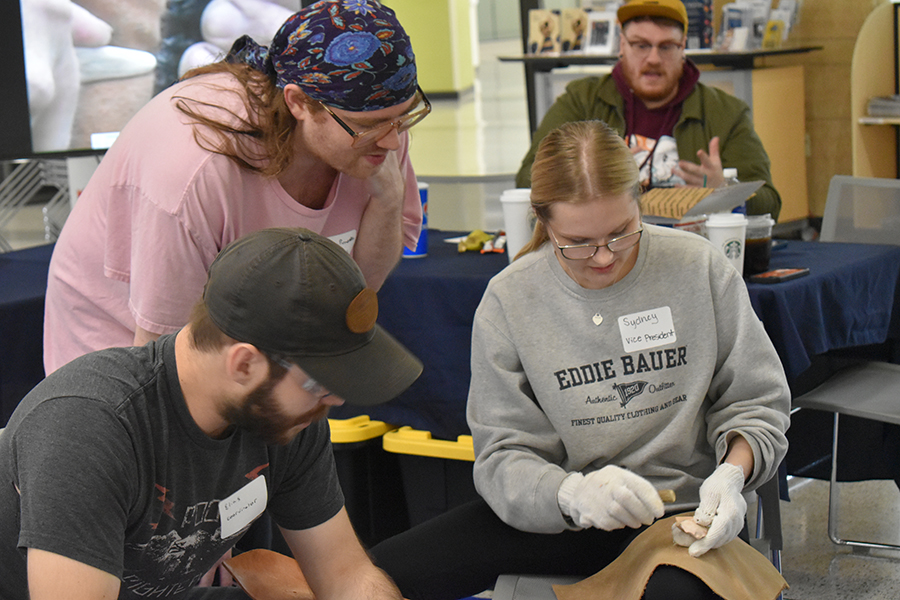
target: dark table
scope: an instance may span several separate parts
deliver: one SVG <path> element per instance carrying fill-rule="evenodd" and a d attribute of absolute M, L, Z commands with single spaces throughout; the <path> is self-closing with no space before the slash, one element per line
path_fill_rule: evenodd
<path fill-rule="evenodd" d="M 843 350 L 900 341 L 900 246 L 789 241 L 773 249 L 771 268 L 806 267 L 811 270 L 808 276 L 776 284 L 747 284 L 752 306 L 762 321 L 782 361 L 789 380 L 794 383 L 812 366 L 818 356 L 837 350 Z"/>
<path fill-rule="evenodd" d="M 441 241 L 462 233 L 430 231 L 428 257 L 403 260 L 379 292 L 380 313 L 379 322 L 424 361 L 424 375 L 405 393 L 385 405 L 364 410 L 374 419 L 431 431 L 435 437 L 454 440 L 457 435 L 469 432 L 464 415 L 470 372 L 470 337 L 474 312 L 490 278 L 509 263 L 505 254 L 457 253 L 455 246 Z M 900 247 L 873 245 L 788 241 L 779 243 L 772 251 L 771 268 L 810 267 L 810 276 L 777 284 L 747 284 L 751 300 L 778 352 L 793 385 L 810 385 L 804 378 L 818 357 L 836 351 L 900 342 Z M 345 405 L 332 411 L 333 418 L 347 418 L 361 411 Z"/>
<path fill-rule="evenodd" d="M 43 378 L 42 349 L 44 298 L 46 290 L 48 268 L 53 245 L 44 245 L 18 251 L 0 254 L 0 427 L 5 425 L 11 413 L 22 397 Z"/>
<path fill-rule="evenodd" d="M 777 284 L 747 284 L 751 300 L 778 352 L 792 385 L 798 393 L 828 374 L 817 369 L 821 359 L 834 353 L 857 354 L 876 348 L 880 359 L 897 360 L 900 332 L 900 247 L 890 246 L 788 241 L 772 250 L 772 268 L 803 266 L 811 268 L 808 277 Z M 385 405 L 364 411 L 374 419 L 431 431 L 435 437 L 452 440 L 468 431 L 465 408 L 470 375 L 470 339 L 473 315 L 490 278 L 509 263 L 506 254 L 458 253 L 455 246 L 441 241 L 462 232 L 429 231 L 430 248 L 427 257 L 404 259 L 380 290 L 380 323 L 423 360 L 424 375 L 404 394 Z M 48 245 L 0 255 L 0 424 L 4 424 L 20 399 L 42 378 L 42 321 L 47 272 L 52 246 Z M 799 425 L 797 414 L 791 431 L 814 430 L 830 437 L 830 423 Z M 347 418 L 360 412 L 346 406 L 332 410 L 332 418 Z M 792 452 L 803 450 L 804 443 L 792 443 Z M 811 445 L 827 447 L 827 439 Z"/>

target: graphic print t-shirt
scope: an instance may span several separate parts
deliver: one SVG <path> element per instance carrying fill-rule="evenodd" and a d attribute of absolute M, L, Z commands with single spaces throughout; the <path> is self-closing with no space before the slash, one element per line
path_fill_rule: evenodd
<path fill-rule="evenodd" d="M 111 349 L 79 358 L 50 376 L 23 400 L 0 439 L 0 477 L 13 485 L 0 486 L 0 560 L 5 574 L 0 579 L 0 597 L 27 600 L 25 548 L 37 548 L 60 554 L 113 574 L 122 580 L 120 598 L 181 598 L 241 536 L 249 521 L 223 540 L 221 503 L 262 476 L 269 513 L 278 524 L 289 529 L 308 529 L 329 519 L 344 505 L 332 456 L 327 421 L 311 425 L 286 447 L 267 446 L 250 434 L 237 430 L 219 441 L 207 437 L 191 418 L 180 390 L 174 356 L 174 334 L 142 348 Z M 256 505 L 251 501 L 245 503 L 248 511 Z"/>
<path fill-rule="evenodd" d="M 644 136 L 632 134 L 628 140 L 628 144 L 634 154 L 635 160 L 640 170 L 640 178 L 641 184 L 646 189 L 654 187 L 673 187 L 686 184 L 684 180 L 673 172 L 678 166 L 679 158 L 677 143 L 674 137 L 665 135 L 656 140 Z"/>

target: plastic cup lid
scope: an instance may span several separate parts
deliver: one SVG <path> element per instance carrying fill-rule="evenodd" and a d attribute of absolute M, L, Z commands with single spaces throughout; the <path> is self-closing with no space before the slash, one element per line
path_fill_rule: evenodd
<path fill-rule="evenodd" d="M 717 227 L 728 227 L 739 226 L 747 224 L 748 220 L 745 215 L 738 213 L 713 213 L 708 216 L 707 223 L 708 226 Z"/>
<path fill-rule="evenodd" d="M 500 197 L 500 202 L 530 202 L 531 188 L 516 188 L 503 191 Z"/>
<path fill-rule="evenodd" d="M 772 219 L 770 214 L 768 213 L 761 215 L 748 215 L 747 218 L 749 222 L 749 225 L 754 226 L 764 225 L 773 226 L 775 223 L 774 219 Z"/>

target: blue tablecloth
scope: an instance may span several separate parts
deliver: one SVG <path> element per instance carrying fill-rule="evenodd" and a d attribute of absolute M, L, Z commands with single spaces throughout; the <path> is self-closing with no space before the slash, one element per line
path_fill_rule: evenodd
<path fill-rule="evenodd" d="M 364 411 L 374 419 L 431 431 L 436 437 L 451 439 L 468 431 L 464 413 L 470 374 L 470 337 L 474 312 L 490 278 L 509 263 L 506 254 L 458 253 L 455 246 L 442 241 L 461 233 L 431 230 L 428 257 L 404 259 L 379 292 L 379 322 L 424 361 L 423 376 L 406 392 L 390 403 Z M 831 351 L 900 340 L 900 247 L 888 246 L 788 241 L 773 249 L 771 267 L 810 267 L 809 276 L 778 284 L 748 284 L 751 303 L 767 329 L 792 381 L 806 372 L 814 358 Z M 4 424 L 20 398 L 43 377 L 41 353 L 43 302 L 52 244 L 0 255 L 0 424 Z M 331 411 L 334 418 L 345 418 L 361 412 L 346 405 Z"/>
<path fill-rule="evenodd" d="M 346 418 L 364 412 L 374 419 L 431 431 L 435 437 L 450 439 L 469 432 L 464 415 L 470 372 L 470 337 L 474 312 L 490 278 L 509 263 L 506 254 L 457 253 L 455 246 L 441 241 L 462 233 L 430 231 L 428 257 L 403 260 L 379 292 L 379 322 L 422 360 L 426 367 L 422 376 L 406 393 L 384 405 L 361 410 L 346 405 L 331 411 L 334 418 Z M 769 334 L 792 382 L 808 369 L 815 356 L 831 351 L 900 339 L 900 270 L 900 247 L 890 246 L 789 241 L 780 243 L 772 251 L 771 268 L 808 267 L 811 275 L 778 284 L 747 284 L 751 302 Z"/>
<path fill-rule="evenodd" d="M 794 380 L 810 366 L 814 357 L 830 351 L 882 343 L 889 340 L 900 340 L 900 246 L 895 246 L 789 241 L 773 250 L 771 268 L 806 267 L 810 269 L 810 275 L 798 279 L 776 284 L 747 284 L 753 307 L 763 323 L 782 361 L 789 379 Z"/>
<path fill-rule="evenodd" d="M 46 290 L 48 268 L 53 245 L 44 245 L 14 252 L 0 254 L 0 426 L 4 425 L 21 398 L 43 378 L 42 347 L 44 298 Z"/>

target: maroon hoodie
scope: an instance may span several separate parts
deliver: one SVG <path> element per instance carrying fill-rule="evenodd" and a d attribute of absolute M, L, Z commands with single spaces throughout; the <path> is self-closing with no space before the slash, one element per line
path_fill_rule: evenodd
<path fill-rule="evenodd" d="M 660 139 L 665 136 L 674 139 L 673 130 L 681 115 L 683 101 L 691 93 L 699 79 L 700 73 L 695 64 L 689 60 L 685 60 L 683 72 L 676 95 L 667 105 L 654 109 L 648 109 L 626 82 L 620 63 L 613 68 L 612 75 L 617 88 L 624 100 L 624 118 L 626 125 L 624 137 L 630 148 L 634 141 L 647 150 L 644 156 L 636 155 L 641 173 L 641 182 L 646 190 L 660 185 L 667 187 L 684 183 L 682 179 L 674 175 L 670 166 L 678 161 L 677 149 L 673 150 L 666 145 L 660 157 L 655 157 Z M 634 140 L 632 135 L 646 140 Z"/>

